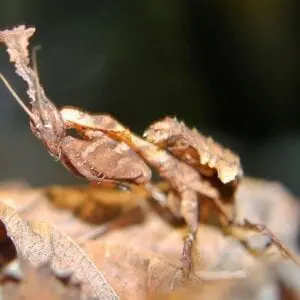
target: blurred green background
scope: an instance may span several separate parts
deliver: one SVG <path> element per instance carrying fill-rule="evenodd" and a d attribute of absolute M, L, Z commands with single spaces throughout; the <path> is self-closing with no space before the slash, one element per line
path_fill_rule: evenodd
<path fill-rule="evenodd" d="M 59 106 L 72 105 L 95 112 L 109 112 L 137 133 L 141 133 L 152 122 L 166 115 L 175 115 L 191 126 L 195 126 L 202 132 L 213 137 L 240 154 L 246 174 L 282 181 L 299 195 L 300 150 L 299 59 L 299 24 L 300 6 L 297 0 L 208 1 L 204 0 L 142 0 L 54 1 L 28 0 L 0 0 L 0 15 L 1 29 L 23 24 L 35 26 L 37 30 L 31 45 L 41 44 L 42 48 L 38 55 L 41 80 L 49 97 Z M 54 162 L 36 138 L 31 134 L 26 116 L 12 98 L 4 86 L 0 84 L 0 179 L 24 179 L 36 185 L 55 183 L 69 183 L 78 181 L 58 163 Z M 6 76 L 23 99 L 27 100 L 24 82 L 15 75 L 4 47 L 0 49 L 1 72 Z"/>

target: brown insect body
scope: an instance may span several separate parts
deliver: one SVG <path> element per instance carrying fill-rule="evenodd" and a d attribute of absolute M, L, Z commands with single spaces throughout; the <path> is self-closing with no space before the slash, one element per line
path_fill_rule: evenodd
<path fill-rule="evenodd" d="M 50 154 L 60 161 L 70 170 L 92 181 L 112 180 L 138 183 L 144 183 L 149 181 L 151 177 L 151 172 L 147 165 L 139 158 L 137 154 L 133 151 L 125 144 L 119 144 L 103 134 L 99 133 L 96 135 L 89 135 L 85 134 L 79 129 L 79 134 L 83 135 L 83 138 L 75 137 L 67 134 L 67 127 L 64 122 L 60 112 L 50 100 L 46 96 L 42 88 L 36 79 L 35 84 L 35 89 L 37 92 L 36 100 L 32 102 L 32 113 L 35 119 L 31 119 L 30 126 L 32 131 L 37 138 L 42 141 Z"/>
<path fill-rule="evenodd" d="M 47 108 L 51 117 L 47 121 L 37 125 L 31 122 L 31 128 L 33 132 L 44 144 L 52 155 L 58 159 L 70 170 L 86 178 L 91 181 L 100 181 L 107 180 L 131 182 L 139 184 L 148 182 L 151 177 L 151 172 L 147 165 L 140 159 L 138 155 L 125 144 L 119 144 L 103 134 L 91 135 L 88 139 L 75 137 L 67 135 L 67 130 L 59 112 L 55 107 L 49 105 Z"/>
<path fill-rule="evenodd" d="M 86 178 L 91 181 L 109 180 L 142 184 L 149 183 L 151 190 L 151 171 L 146 163 L 158 170 L 159 174 L 169 182 L 172 192 L 180 201 L 179 212 L 184 218 L 190 229 L 190 233 L 186 239 L 183 256 L 184 265 L 189 269 L 190 249 L 198 227 L 198 204 L 199 196 L 214 199 L 219 197 L 218 190 L 211 186 L 194 167 L 182 161 L 158 146 L 135 135 L 109 115 L 92 115 L 75 108 L 63 108 L 59 111 L 52 102 L 47 98 L 43 89 L 40 85 L 36 68 L 32 69 L 29 65 L 26 40 L 24 45 L 24 36 L 30 36 L 31 30 L 24 27 L 15 30 L 2 32 L 2 39 L 8 47 L 11 60 L 15 63 L 16 71 L 28 84 L 28 93 L 31 98 L 31 112 L 19 101 L 30 117 L 32 131 L 43 143 L 51 154 L 63 163 L 69 170 Z M 68 135 L 68 129 L 75 129 L 80 137 Z"/>
<path fill-rule="evenodd" d="M 143 158 L 146 162 L 157 170 L 161 176 L 168 181 L 171 187 L 171 191 L 169 199 L 173 198 L 175 201 L 180 200 L 179 206 L 174 203 L 169 203 L 169 207 L 174 208 L 174 214 L 183 216 L 189 228 L 190 233 L 185 240 L 185 245 L 182 259 L 185 269 L 189 270 L 191 265 L 190 258 L 190 254 L 191 246 L 197 231 L 199 218 L 198 199 L 204 197 L 214 199 L 219 196 L 217 190 L 210 186 L 208 182 L 203 179 L 200 173 L 192 167 L 176 158 L 163 149 L 135 135 L 112 117 L 108 115 L 92 115 L 86 112 L 81 111 L 75 108 L 65 107 L 60 110 L 63 119 L 68 128 L 79 128 L 87 135 L 100 133 L 105 134 L 116 141 L 125 143 Z M 174 198 L 175 193 L 178 197 Z"/>
<path fill-rule="evenodd" d="M 149 164 L 158 170 L 162 177 L 166 178 L 174 188 L 179 189 L 179 186 L 184 185 L 200 193 L 203 193 L 205 196 L 213 198 L 217 196 L 216 192 L 209 189 L 209 185 L 203 180 L 201 180 L 201 175 L 191 167 L 177 159 L 159 147 L 141 138 L 134 134 L 128 129 L 121 124 L 110 115 L 94 115 L 72 107 L 63 107 L 60 112 L 67 128 L 74 128 L 78 129 L 86 136 L 90 137 L 99 134 L 104 134 L 117 142 L 121 142 L 125 143 L 145 160 Z M 174 183 L 178 180 L 178 184 Z"/>

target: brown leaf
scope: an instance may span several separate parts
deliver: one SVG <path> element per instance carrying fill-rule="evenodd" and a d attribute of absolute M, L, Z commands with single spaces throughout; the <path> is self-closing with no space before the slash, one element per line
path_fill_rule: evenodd
<path fill-rule="evenodd" d="M 182 250 L 182 244 L 185 231 L 181 227 L 175 230 L 173 226 L 168 223 L 154 213 L 148 212 L 145 219 L 142 223 L 129 226 L 122 228 L 117 228 L 113 231 L 108 232 L 107 234 L 101 237 L 100 241 L 113 243 L 127 246 L 142 252 L 152 252 L 164 256 L 175 263 L 179 263 Z"/>
<path fill-rule="evenodd" d="M 227 271 L 233 271 L 246 270 L 246 271 L 258 266 L 261 263 L 255 258 L 236 240 L 230 236 L 226 236 L 216 228 L 205 225 L 200 225 L 197 234 L 196 244 L 195 242 L 192 251 L 194 266 L 194 271 L 197 275 L 197 272 L 202 270 Z"/>
<path fill-rule="evenodd" d="M 275 281 L 271 277 L 268 268 L 259 268 L 244 278 L 238 278 L 234 279 L 230 278 L 226 280 L 213 281 L 200 286 L 189 286 L 191 285 L 184 286 L 168 294 L 159 294 L 152 298 L 152 300 L 172 300 L 189 299 L 194 300 L 198 299 L 205 300 L 241 300 L 239 299 L 248 300 L 262 300 L 273 299 L 280 300 L 280 292 Z"/>
<path fill-rule="evenodd" d="M 55 185 L 44 189 L 46 196 L 51 202 L 59 207 L 66 208 L 72 210 L 81 218 L 89 222 L 96 224 L 102 224 L 113 219 L 125 214 L 133 209 L 138 207 L 145 198 L 149 197 L 149 196 L 146 190 L 137 186 L 131 186 L 129 190 L 118 190 L 116 187 L 91 185 L 77 186 L 63 186 Z"/>
<path fill-rule="evenodd" d="M 69 276 L 71 284 L 81 284 L 81 295 L 82 299 L 88 297 L 100 300 L 102 296 L 106 299 L 119 299 L 112 288 L 107 282 L 103 276 L 97 269 L 93 263 L 74 241 L 57 230 L 46 222 L 40 222 L 26 221 L 19 216 L 13 208 L 0 203 L 0 219 L 5 225 L 8 235 L 12 240 L 17 250 L 19 257 L 35 267 L 49 263 L 52 269 L 56 275 Z"/>
<path fill-rule="evenodd" d="M 145 220 L 140 224 L 117 229 L 107 233 L 94 242 L 84 241 L 83 245 L 92 251 L 90 255 L 96 264 L 98 259 L 103 259 L 105 264 L 101 269 L 116 291 L 121 291 L 120 295 L 132 296 L 133 285 L 138 285 L 136 298 L 144 295 L 152 295 L 159 291 L 169 292 L 172 284 L 172 277 L 181 275 L 181 271 L 175 272 L 174 265 L 176 270 L 180 269 L 180 260 L 182 248 L 182 241 L 185 234 L 184 230 L 175 230 L 172 226 L 156 215 L 148 212 Z M 250 255 L 238 241 L 225 237 L 217 228 L 201 225 L 199 229 L 194 251 L 194 271 L 199 281 L 210 281 L 230 279 L 240 276 L 240 272 L 250 270 L 260 263 Z M 39 198 L 30 196 L 33 199 L 40 199 L 34 201 L 30 208 L 23 210 L 22 214 L 31 219 L 39 218 L 41 214 L 43 219 L 53 220 L 62 231 L 66 230 L 74 236 L 78 236 L 72 229 L 73 222 L 70 214 L 66 219 L 67 211 L 55 209 L 38 191 L 23 188 L 21 192 L 15 194 L 17 198 L 10 197 L 11 203 L 22 203 L 22 195 L 30 200 L 29 193 L 40 194 Z M 97 187 L 80 187 L 79 191 L 84 195 L 84 190 L 88 194 L 90 188 L 95 197 L 99 188 L 99 195 L 105 195 L 109 198 L 109 190 Z M 150 269 L 142 267 L 144 261 L 151 258 L 151 264 L 147 262 Z M 103 258 L 103 251 L 108 247 L 110 255 Z M 119 192 L 114 191 L 112 200 L 117 202 L 117 196 Z M 62 188 L 58 188 L 61 198 L 66 195 Z M 76 194 L 78 191 L 69 187 L 65 192 L 69 191 Z M 9 199 L 9 187 L 6 191 L 7 203 Z M 165 264 L 165 260 L 172 266 L 170 270 Z M 152 280 L 150 287 L 143 282 Z M 115 274 L 125 274 L 124 276 L 115 278 Z M 85 230 L 93 230 L 91 225 L 90 227 Z M 123 279 L 128 275 L 127 280 Z M 82 234 L 86 234 L 83 229 Z M 98 200 L 102 201 L 100 196 Z"/>
<path fill-rule="evenodd" d="M 299 234 L 300 205 L 298 199 L 283 185 L 278 182 L 267 181 L 265 180 L 246 177 L 241 182 L 236 192 L 235 209 L 236 221 L 242 223 L 246 219 L 254 223 L 263 224 L 267 226 L 282 242 L 300 256 L 297 238 Z M 280 280 L 289 288 L 300 295 L 300 268 L 292 261 L 286 261 L 276 265 L 276 271 Z M 274 251 L 274 249 L 270 249 L 269 252 Z"/>
<path fill-rule="evenodd" d="M 11 185 L 0 188 L 0 202 L 15 209 L 22 218 L 29 220 L 39 219 L 56 225 L 62 231 L 73 238 L 86 232 L 92 229 L 94 227 L 87 223 L 81 221 L 75 217 L 72 211 L 57 208 L 49 202 L 43 191 L 30 188 L 29 186 L 17 187 Z"/>
<path fill-rule="evenodd" d="M 289 244 L 293 244 L 297 236 L 298 227 L 300 215 L 300 206 L 296 198 L 280 183 L 246 177 L 241 182 L 236 192 L 234 209 L 235 207 L 236 222 L 241 223 L 246 219 L 254 223 L 266 225 L 271 230 L 281 239 Z"/>
<path fill-rule="evenodd" d="M 209 177 L 214 175 L 215 171 L 219 179 L 225 184 L 233 181 L 242 176 L 243 172 L 240 164 L 240 160 L 238 156 L 228 149 L 215 142 L 211 137 L 206 137 L 199 133 L 198 131 L 189 129 L 183 122 L 180 122 L 175 118 L 168 117 L 153 124 L 145 131 L 144 136 L 150 141 L 160 146 L 166 147 L 170 151 L 176 156 L 184 160 L 199 170 L 203 174 Z"/>
<path fill-rule="evenodd" d="M 195 274 L 191 274 L 188 281 L 184 281 L 183 270 L 180 263 L 170 262 L 168 255 L 159 255 L 141 248 L 142 246 L 125 245 L 122 241 L 120 243 L 112 242 L 107 237 L 106 241 L 98 241 L 88 242 L 86 245 L 87 252 L 99 268 L 103 269 L 104 274 L 110 281 L 120 296 L 125 299 L 148 299 L 153 297 L 158 294 L 162 294 L 166 296 L 181 287 L 188 285 L 191 291 L 196 288 L 200 291 L 211 282 L 220 282 L 245 278 L 247 273 L 242 271 L 219 271 L 221 268 L 204 271 L 199 269 Z M 259 284 L 264 282 L 262 277 Z M 228 259 L 224 255 L 223 259 Z M 188 295 L 189 291 L 185 289 Z"/>
<path fill-rule="evenodd" d="M 104 243 L 100 241 L 93 242 L 89 242 L 86 246 L 87 252 L 96 264 L 98 268 L 102 269 L 105 276 L 112 284 L 122 299 L 145 299 L 150 295 L 158 291 L 169 291 L 175 288 L 181 284 L 182 276 L 182 271 L 180 265 L 175 265 L 169 262 L 165 259 L 161 257 L 157 257 L 150 253 L 139 251 L 131 247 L 124 245 L 116 244 L 108 242 Z"/>
<path fill-rule="evenodd" d="M 40 299 L 47 300 L 74 300 L 80 298 L 80 291 L 78 287 L 64 285 L 60 280 L 56 278 L 50 270 L 49 266 L 46 265 L 35 268 L 23 262 L 22 265 L 23 280 L 19 283 L 7 283 L 3 285 L 3 299 L 18 300 L 36 300 Z"/>

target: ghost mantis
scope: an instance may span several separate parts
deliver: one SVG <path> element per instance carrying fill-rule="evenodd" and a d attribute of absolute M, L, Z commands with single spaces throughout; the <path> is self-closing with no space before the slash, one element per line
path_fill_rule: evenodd
<path fill-rule="evenodd" d="M 110 115 L 98 114 L 92 114 L 73 107 L 63 107 L 59 110 L 46 95 L 40 83 L 36 65 L 30 66 L 27 47 L 29 38 L 33 35 L 34 29 L 21 26 L 11 30 L 0 31 L 0 40 L 6 44 L 11 61 L 15 64 L 17 74 L 23 78 L 28 84 L 28 94 L 31 99 L 31 109 L 24 103 L 13 90 L 2 74 L 0 76 L 2 80 L 29 117 L 32 132 L 43 143 L 50 154 L 75 174 L 85 177 L 88 181 L 99 182 L 109 181 L 142 185 L 151 192 L 152 196 L 162 204 L 169 206 L 174 214 L 183 217 L 189 229 L 184 244 L 182 259 L 183 265 L 187 275 L 192 268 L 191 255 L 191 248 L 195 239 L 199 221 L 199 201 L 207 199 L 213 201 L 221 214 L 223 227 L 230 228 L 231 233 L 253 231 L 268 235 L 273 244 L 286 256 L 293 257 L 290 253 L 267 228 L 247 222 L 243 224 L 234 224 L 231 217 L 223 207 L 222 200 L 233 201 L 235 189 L 243 174 L 239 159 L 237 155 L 212 140 L 203 136 L 195 130 L 191 130 L 183 123 L 174 118 L 167 118 L 151 125 L 144 135 L 145 139 L 136 135 Z M 151 182 L 152 173 L 149 166 L 156 170 L 162 178 L 169 183 L 170 188 L 167 196 L 160 192 Z M 75 130 L 76 136 L 70 134 L 70 129 Z"/>

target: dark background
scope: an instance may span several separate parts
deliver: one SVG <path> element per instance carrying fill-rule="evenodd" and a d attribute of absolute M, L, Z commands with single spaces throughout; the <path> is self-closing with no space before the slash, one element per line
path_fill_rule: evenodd
<path fill-rule="evenodd" d="M 41 44 L 42 48 L 38 55 L 38 64 L 42 83 L 48 95 L 58 106 L 73 105 L 95 112 L 109 112 L 137 133 L 141 133 L 153 121 L 166 115 L 174 115 L 226 145 L 240 154 L 247 175 L 282 181 L 300 196 L 300 153 L 299 58 L 300 54 L 299 27 L 300 8 L 297 0 L 206 1 L 202 0 L 127 0 L 67 1 L 15 0 L 0 0 L 0 15 L 1 29 L 23 24 L 35 26 L 37 30 L 31 45 Z M 24 179 L 36 185 L 55 183 L 68 183 L 78 181 L 59 164 L 55 163 L 29 129 L 27 117 L 10 95 L 4 86 L 0 84 L 0 179 Z M 29 100 L 25 94 L 26 84 L 15 75 L 4 47 L 0 48 L 0 60 L 1 70 L 24 100 Z"/>

